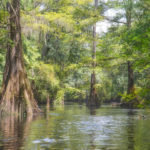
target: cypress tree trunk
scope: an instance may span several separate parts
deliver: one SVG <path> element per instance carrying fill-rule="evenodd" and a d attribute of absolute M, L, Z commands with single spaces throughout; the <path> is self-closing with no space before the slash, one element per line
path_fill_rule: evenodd
<path fill-rule="evenodd" d="M 91 83 L 90 92 L 90 96 L 88 102 L 88 106 L 99 106 L 100 104 L 98 100 L 98 99 L 95 86 L 96 82 L 96 77 L 95 70 L 94 70 L 96 66 L 96 24 L 94 24 L 93 27 L 93 49 L 92 54 L 93 52 L 92 57 L 93 61 L 92 68 L 93 66 L 93 71 L 91 75 Z M 98 6 L 98 0 L 95 0 L 95 10 Z"/>
<path fill-rule="evenodd" d="M 133 66 L 131 61 L 129 61 L 127 62 L 128 68 L 128 83 L 127 94 L 134 94 L 134 75 Z M 132 17 L 132 8 L 133 10 L 132 2 L 133 4 L 132 0 L 128 0 L 128 5 L 126 9 L 126 13 L 127 27 L 129 31 L 131 27 Z"/>
<path fill-rule="evenodd" d="M 3 83 L 1 92 L 0 103 L 0 112 L 9 114 L 16 113 L 14 114 L 22 113 L 26 112 L 29 115 L 33 115 L 34 112 L 39 112 L 40 110 L 34 98 L 29 80 L 28 80 L 24 65 L 23 58 L 22 42 L 21 37 L 20 13 L 20 0 L 12 0 L 10 6 L 10 34 L 10 38 L 13 43 L 14 44 L 9 45 L 8 48 L 6 57 L 6 61 L 3 79 Z"/>
<path fill-rule="evenodd" d="M 132 64 L 129 60 L 128 63 L 128 87 L 127 94 L 133 94 L 134 92 L 134 76 L 133 71 Z"/>

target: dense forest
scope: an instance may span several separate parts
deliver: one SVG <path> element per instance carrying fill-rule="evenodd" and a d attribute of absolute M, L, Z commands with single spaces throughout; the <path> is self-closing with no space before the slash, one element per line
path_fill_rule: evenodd
<path fill-rule="evenodd" d="M 150 29 L 150 0 L 70 0 L 0 0 L 0 87 L 1 85 L 0 98 L 1 112 L 5 111 L 18 110 L 22 109 L 30 114 L 40 111 L 37 104 L 45 104 L 48 100 L 52 104 L 62 104 L 66 101 L 85 102 L 89 106 L 100 106 L 102 102 L 111 102 L 113 101 L 121 103 L 121 106 L 132 108 L 138 107 L 141 108 L 148 106 L 150 103 Z M 102 28 L 106 29 L 104 32 Z"/>
<path fill-rule="evenodd" d="M 150 150 L 150 65 L 150 0 L 0 0 L 0 150 L 95 150 Z"/>

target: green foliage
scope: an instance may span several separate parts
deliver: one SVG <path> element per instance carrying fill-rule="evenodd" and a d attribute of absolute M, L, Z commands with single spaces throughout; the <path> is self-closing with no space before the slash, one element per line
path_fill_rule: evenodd
<path fill-rule="evenodd" d="M 34 80 L 34 88 L 35 88 L 38 95 L 38 98 L 42 100 L 46 100 L 46 99 L 49 94 L 51 98 L 55 96 L 54 94 L 56 94 L 59 86 L 59 81 L 55 76 L 55 74 L 53 66 L 49 64 L 45 64 L 41 62 L 42 63 L 40 63 L 36 66 L 35 67 L 33 71 L 34 71 L 33 82 Z"/>
<path fill-rule="evenodd" d="M 46 102 L 47 96 L 50 95 L 50 99 L 55 98 L 55 94 L 56 95 L 59 88 L 59 80 L 56 76 L 55 69 L 53 69 L 56 67 L 50 64 L 47 64 L 40 60 L 40 53 L 38 47 L 35 42 L 34 40 L 27 40 L 25 37 L 24 39 L 24 54 L 25 64 L 28 72 L 28 76 L 32 83 L 34 90 L 35 95 L 37 100 L 40 102 Z"/>
<path fill-rule="evenodd" d="M 56 104 L 61 104 L 65 100 L 84 100 L 89 96 L 90 86 L 90 76 L 93 69 L 92 64 L 93 60 L 91 51 L 93 42 L 92 26 L 105 18 L 101 16 L 108 10 L 113 9 L 119 12 L 114 17 L 110 19 L 113 23 L 109 29 L 108 32 L 101 35 L 97 35 L 96 41 L 97 45 L 96 51 L 96 57 L 95 61 L 96 65 L 95 69 L 97 82 L 95 86 L 98 97 L 101 101 L 108 101 L 120 99 L 120 92 L 122 97 L 122 102 L 130 103 L 136 99 L 138 99 L 137 107 L 142 107 L 150 104 L 150 96 L 149 92 L 150 86 L 150 80 L 149 76 L 150 68 L 150 48 L 149 44 L 150 38 L 150 27 L 149 23 L 150 19 L 150 12 L 149 8 L 150 4 L 148 0 L 131 1 L 127 0 L 121 1 L 116 0 L 100 1 L 97 9 L 96 10 L 93 4 L 93 0 L 25 0 L 21 0 L 21 17 L 22 29 L 23 45 L 25 65 L 27 69 L 27 73 L 32 83 L 32 85 L 36 99 L 40 102 L 45 102 L 49 94 L 51 100 Z M 8 19 L 8 13 L 4 7 L 0 11 L 0 83 L 1 85 L 3 70 L 4 68 L 7 45 L 12 44 L 8 37 L 8 33 L 7 29 L 9 24 Z M 131 61 L 133 65 L 135 87 L 139 87 L 135 89 L 135 95 L 126 95 L 128 79 L 127 61 Z M 131 11 L 131 27 L 127 27 L 127 16 Z"/>
<path fill-rule="evenodd" d="M 128 94 L 125 92 L 122 94 L 120 94 L 122 98 L 122 103 L 132 104 L 134 106 L 132 107 L 144 108 L 145 106 L 150 104 L 148 99 L 147 101 L 145 96 L 149 90 L 147 89 L 143 89 L 139 87 L 136 87 L 134 93 L 132 94 Z"/>
<path fill-rule="evenodd" d="M 61 90 L 57 90 L 59 91 L 57 92 L 54 104 L 63 104 L 64 100 L 64 93 L 65 93 L 64 89 L 59 89 Z"/>
<path fill-rule="evenodd" d="M 74 101 L 81 100 L 85 100 L 86 98 L 86 94 L 84 90 L 79 89 L 72 87 L 68 87 L 64 90 L 66 91 L 65 94 L 65 99 L 68 100 Z"/>
<path fill-rule="evenodd" d="M 7 44 L 10 44 L 10 40 L 8 38 L 8 31 L 6 29 L 6 23 L 8 22 L 6 22 L 8 15 L 9 14 L 5 11 L 0 9 L 0 86 L 2 83 L 3 74 L 5 61 L 6 50 Z"/>
<path fill-rule="evenodd" d="M 129 103 L 135 100 L 136 96 L 135 94 L 128 94 L 125 92 L 124 94 L 120 94 L 122 97 L 122 102 L 126 102 Z"/>

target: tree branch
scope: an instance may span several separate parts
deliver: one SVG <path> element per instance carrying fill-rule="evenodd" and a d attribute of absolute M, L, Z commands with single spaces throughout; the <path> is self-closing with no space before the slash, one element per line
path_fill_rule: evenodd
<path fill-rule="evenodd" d="M 112 22 L 123 24 L 126 24 L 126 22 L 124 22 L 117 20 L 111 19 L 105 16 L 104 15 L 105 20 Z"/>

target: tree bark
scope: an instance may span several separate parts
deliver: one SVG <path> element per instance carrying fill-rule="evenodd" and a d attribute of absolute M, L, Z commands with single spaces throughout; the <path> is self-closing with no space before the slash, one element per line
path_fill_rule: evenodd
<path fill-rule="evenodd" d="M 98 100 L 97 94 L 95 86 L 96 82 L 96 76 L 95 72 L 96 62 L 96 22 L 93 26 L 93 46 L 92 57 L 93 61 L 92 65 L 93 71 L 91 75 L 91 83 L 90 92 L 90 96 L 88 102 L 88 106 L 99 106 L 100 104 Z M 95 9 L 97 9 L 98 5 L 98 0 L 95 0 Z"/>
<path fill-rule="evenodd" d="M 133 71 L 132 64 L 129 60 L 128 63 L 128 87 L 127 94 L 133 94 L 134 92 L 134 76 Z"/>
<path fill-rule="evenodd" d="M 129 61 L 127 62 L 128 68 L 128 83 L 127 94 L 134 94 L 134 75 L 133 66 L 131 61 Z M 128 30 L 130 30 L 132 21 L 132 11 L 133 7 L 132 4 L 132 0 L 128 0 L 128 5 L 126 9 L 126 14 L 127 26 Z"/>
<path fill-rule="evenodd" d="M 13 113 L 18 114 L 26 112 L 29 115 L 33 115 L 34 112 L 39 112 L 40 110 L 34 98 L 30 83 L 27 77 L 27 76 L 24 65 L 23 58 L 22 42 L 21 37 L 20 13 L 20 0 L 12 0 L 10 6 L 10 34 L 10 38 L 12 42 L 12 44 L 8 46 L 8 50 L 7 51 L 5 68 L 3 78 L 3 83 L 1 92 L 0 103 L 0 112 L 3 113 L 11 114 Z"/>
<path fill-rule="evenodd" d="M 46 109 L 49 110 L 50 106 L 50 98 L 49 93 L 47 97 L 47 102 Z"/>

